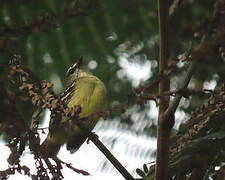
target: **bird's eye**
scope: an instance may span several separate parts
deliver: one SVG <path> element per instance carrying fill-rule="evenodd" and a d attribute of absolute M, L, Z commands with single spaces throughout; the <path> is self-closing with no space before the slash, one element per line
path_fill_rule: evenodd
<path fill-rule="evenodd" d="M 78 69 L 83 65 L 83 57 L 81 56 L 78 61 L 78 62 L 72 65 L 67 71 L 66 75 L 67 77 L 71 75 Z"/>
<path fill-rule="evenodd" d="M 75 67 L 73 66 L 69 68 L 66 74 L 68 76 L 72 75 L 75 71 L 77 69 L 75 65 Z"/>

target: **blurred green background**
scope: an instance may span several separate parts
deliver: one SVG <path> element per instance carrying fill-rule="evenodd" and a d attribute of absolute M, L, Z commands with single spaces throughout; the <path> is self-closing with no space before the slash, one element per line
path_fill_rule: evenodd
<path fill-rule="evenodd" d="M 1 115 L 0 126 L 3 132 L 12 111 L 21 115 L 29 125 L 33 108 L 28 101 L 21 100 L 20 95 L 15 85 L 10 85 L 7 78 L 8 72 L 8 65 L 11 55 L 16 54 L 20 54 L 25 64 L 42 80 L 47 80 L 53 82 L 55 91 L 58 95 L 63 91 L 65 83 L 65 73 L 68 67 L 72 64 L 82 55 L 91 72 L 104 81 L 108 92 L 108 108 L 111 109 L 113 105 L 126 103 L 129 95 L 133 88 L 145 83 L 156 75 L 158 71 L 158 59 L 159 39 L 157 9 L 157 1 L 141 0 L 131 0 L 127 1 L 117 0 L 110 1 L 100 0 L 95 1 L 87 0 L 41 0 L 37 1 L 33 0 L 0 0 L 0 84 L 1 88 L 0 93 L 0 110 Z M 170 6 L 177 2 L 177 6 L 171 8 L 169 36 L 170 42 L 170 53 L 171 59 L 175 59 L 190 48 L 190 42 L 199 43 L 201 37 L 207 30 L 207 25 L 211 20 L 214 0 L 200 1 L 187 0 L 185 1 L 174 1 L 170 0 Z M 146 102 L 146 105 L 141 105 L 135 104 L 129 108 L 127 112 L 122 114 L 120 112 L 112 111 L 107 121 L 117 120 L 121 124 L 125 124 L 124 128 L 133 132 L 152 136 L 156 136 L 156 120 L 154 116 L 149 115 L 150 104 Z M 222 60 L 218 54 L 216 49 L 201 65 L 198 69 L 191 83 L 192 87 L 203 88 L 206 84 L 211 82 L 215 86 L 222 83 L 225 73 Z M 179 86 L 179 78 L 183 76 L 188 63 L 178 63 L 171 78 L 172 82 L 171 89 L 174 89 Z M 190 99 L 183 101 L 180 106 L 180 110 L 189 113 L 205 100 L 203 98 Z M 147 74 L 143 78 L 135 79 L 125 69 L 132 65 L 139 67 L 149 67 L 142 72 Z M 14 105 L 5 94 L 15 93 Z M 139 129 L 133 130 L 137 122 L 143 126 Z M 148 93 L 157 93 L 157 88 L 150 89 Z M 200 37 L 194 39 L 194 33 L 198 33 Z M 141 75 L 134 70 L 133 75 Z M 142 117 L 140 120 L 136 117 Z"/>

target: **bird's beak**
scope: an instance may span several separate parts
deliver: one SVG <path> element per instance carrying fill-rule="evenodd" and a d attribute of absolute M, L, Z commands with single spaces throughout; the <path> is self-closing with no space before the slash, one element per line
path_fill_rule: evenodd
<path fill-rule="evenodd" d="M 78 69 L 79 68 L 83 66 L 83 56 L 80 56 L 78 61 L 77 64 Z"/>

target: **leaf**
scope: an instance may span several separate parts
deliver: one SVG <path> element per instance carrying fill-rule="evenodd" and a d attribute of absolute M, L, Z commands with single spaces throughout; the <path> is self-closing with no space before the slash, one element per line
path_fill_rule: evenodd
<path fill-rule="evenodd" d="M 148 173 L 148 168 L 146 164 L 144 164 L 143 167 L 145 173 Z"/>
<path fill-rule="evenodd" d="M 137 174 L 142 177 L 145 177 L 145 174 L 141 169 L 137 168 L 136 171 Z"/>

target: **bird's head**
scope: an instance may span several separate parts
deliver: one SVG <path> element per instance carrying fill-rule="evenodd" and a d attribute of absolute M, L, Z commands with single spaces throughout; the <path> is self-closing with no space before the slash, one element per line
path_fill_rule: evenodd
<path fill-rule="evenodd" d="M 68 68 L 66 75 L 67 81 L 66 86 L 67 84 L 67 87 L 71 86 L 75 80 L 81 77 L 89 76 L 90 74 L 84 70 L 83 63 L 83 57 L 81 56 L 78 61 Z"/>

